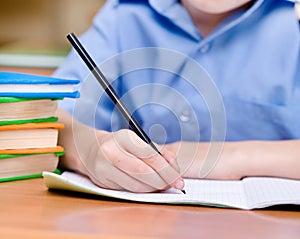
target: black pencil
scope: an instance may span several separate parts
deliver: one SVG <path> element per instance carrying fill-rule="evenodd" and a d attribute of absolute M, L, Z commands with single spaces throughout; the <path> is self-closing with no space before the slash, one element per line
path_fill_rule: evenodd
<path fill-rule="evenodd" d="M 108 95 L 123 116 L 129 124 L 132 129 L 137 135 L 154 149 L 158 154 L 162 155 L 155 145 L 139 124 L 132 115 L 113 88 L 104 75 L 90 56 L 78 39 L 74 33 L 68 33 L 67 38 L 73 47 L 80 56 L 102 87 Z M 181 190 L 182 191 L 185 195 L 185 190 Z"/>

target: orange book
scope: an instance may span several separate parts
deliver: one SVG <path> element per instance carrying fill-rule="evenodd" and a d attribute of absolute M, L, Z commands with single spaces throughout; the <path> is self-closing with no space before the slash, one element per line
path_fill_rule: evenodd
<path fill-rule="evenodd" d="M 64 127 L 64 125 L 59 123 L 50 123 L 44 122 L 46 123 L 30 123 L 26 124 L 6 125 L 0 126 L 0 150 L 18 149 L 39 148 L 52 148 L 57 146 L 58 136 L 58 131 Z"/>

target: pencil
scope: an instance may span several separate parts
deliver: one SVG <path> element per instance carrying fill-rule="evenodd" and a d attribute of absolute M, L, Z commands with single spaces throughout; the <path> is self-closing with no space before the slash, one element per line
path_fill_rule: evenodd
<path fill-rule="evenodd" d="M 85 63 L 94 76 L 108 95 L 120 112 L 129 124 L 132 129 L 137 135 L 154 149 L 158 154 L 162 155 L 155 145 L 136 120 L 132 115 L 109 82 L 85 49 L 73 32 L 67 35 L 67 38 L 73 47 Z M 185 194 L 186 194 L 185 190 L 180 190 Z"/>

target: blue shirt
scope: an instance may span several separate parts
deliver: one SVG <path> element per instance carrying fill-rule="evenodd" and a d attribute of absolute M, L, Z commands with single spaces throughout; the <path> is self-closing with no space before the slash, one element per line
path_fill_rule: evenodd
<path fill-rule="evenodd" d="M 177 0 L 121 1 L 109 0 L 96 16 L 90 29 L 80 37 L 81 41 L 138 121 L 153 140 L 159 143 L 172 142 L 180 140 L 193 141 L 225 140 L 229 141 L 246 140 L 267 140 L 300 139 L 300 37 L 299 24 L 294 11 L 292 1 L 278 0 L 256 0 L 249 9 L 237 12 L 223 21 L 216 29 L 204 38 L 193 23 L 191 17 Z M 81 90 L 81 97 L 78 101 L 64 100 L 61 106 L 73 113 L 75 117 L 88 124 L 99 129 L 114 131 L 128 126 L 76 53 L 72 51 L 64 62 L 56 72 L 55 76 L 80 79 L 82 83 Z"/>

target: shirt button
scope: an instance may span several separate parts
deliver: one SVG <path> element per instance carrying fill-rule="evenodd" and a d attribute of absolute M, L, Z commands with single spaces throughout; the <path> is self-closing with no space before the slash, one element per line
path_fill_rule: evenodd
<path fill-rule="evenodd" d="M 203 45 L 200 49 L 201 53 L 205 53 L 210 49 L 210 45 L 208 44 Z"/>
<path fill-rule="evenodd" d="M 183 122 L 188 122 L 190 119 L 190 111 L 186 110 L 184 110 L 179 117 L 179 119 Z"/>

